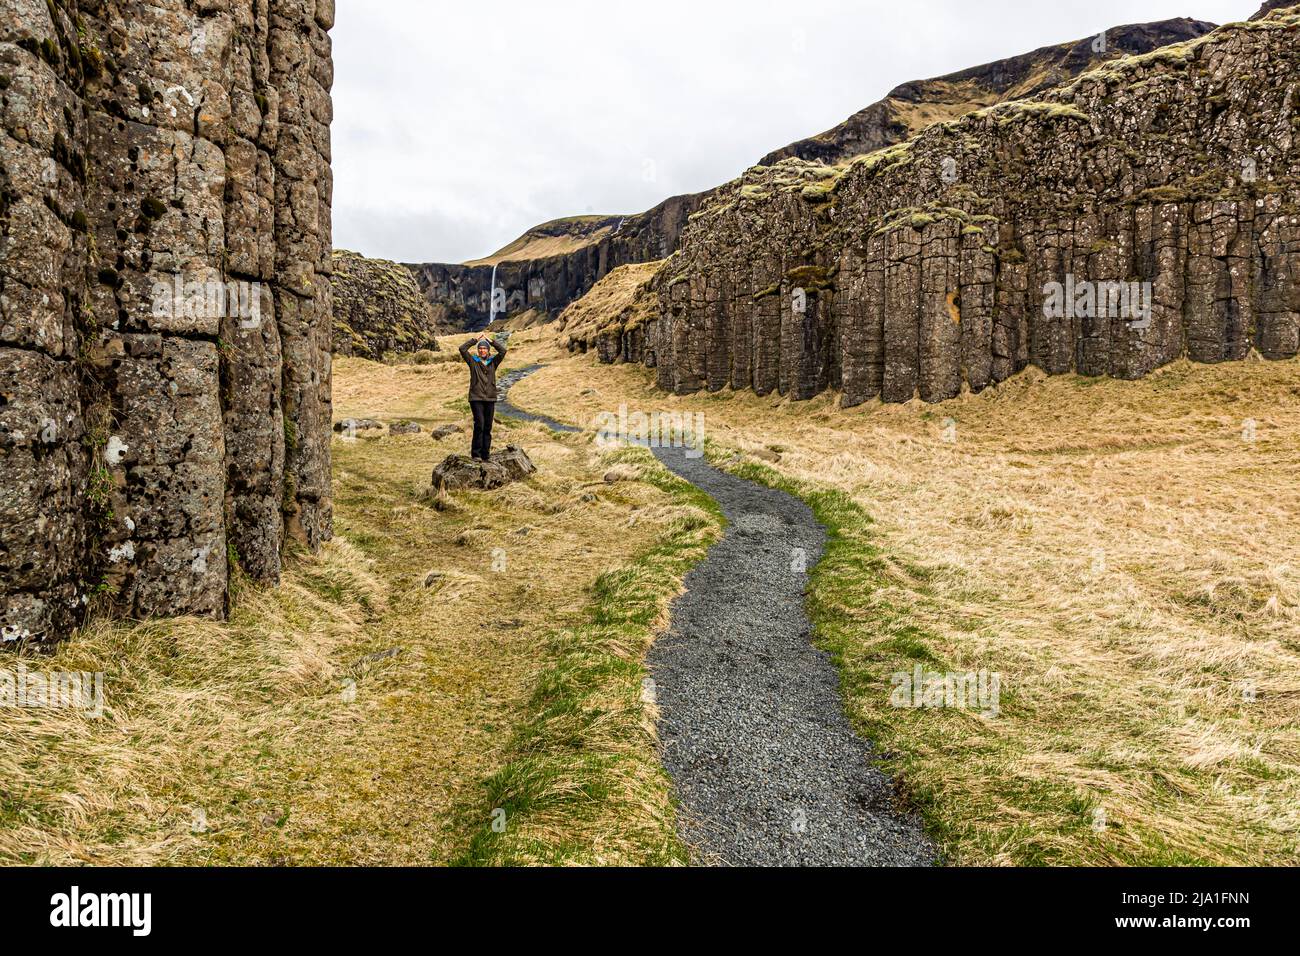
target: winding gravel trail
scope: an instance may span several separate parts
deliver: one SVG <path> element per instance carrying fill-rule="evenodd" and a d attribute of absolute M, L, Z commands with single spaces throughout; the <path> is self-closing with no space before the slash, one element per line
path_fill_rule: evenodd
<path fill-rule="evenodd" d="M 570 433 L 580 432 L 580 428 L 562 423 L 543 415 L 539 415 L 522 410 L 510 403 L 508 393 L 511 387 L 519 381 L 543 367 L 537 363 L 507 372 L 497 382 L 498 399 L 496 414 L 521 420 L 541 423 L 555 431 Z"/>
<path fill-rule="evenodd" d="M 826 534 L 807 505 L 786 493 L 726 474 L 702 460 L 670 448 L 655 453 L 668 468 L 712 496 L 731 523 L 724 536 L 685 578 L 685 592 L 672 604 L 670 630 L 655 642 L 648 657 L 660 711 L 659 729 L 665 765 L 674 779 L 682 811 L 679 825 L 683 838 L 709 863 L 740 865 L 922 865 L 934 862 L 935 852 L 916 819 L 894 810 L 890 778 L 869 764 L 873 748 L 851 730 L 841 706 L 837 673 L 828 655 L 812 646 L 803 596 L 807 575 L 824 550 Z"/>
<path fill-rule="evenodd" d="M 890 778 L 871 765 L 872 746 L 853 732 L 842 709 L 837 673 L 828 655 L 813 646 L 803 597 L 808 574 L 824 550 L 826 534 L 806 504 L 787 494 L 725 473 L 680 448 L 658 448 L 655 456 L 669 469 L 716 500 L 730 524 L 723 537 L 685 578 L 685 592 L 672 603 L 670 629 L 653 644 L 646 662 L 654 679 L 664 764 L 673 778 L 680 807 L 679 830 L 701 863 L 732 865 L 927 865 L 937 858 L 917 819 L 894 809 Z M 506 399 L 510 386 L 542 366 L 532 365 L 504 375 L 497 412 L 572 433 L 581 429 L 518 409 Z"/>

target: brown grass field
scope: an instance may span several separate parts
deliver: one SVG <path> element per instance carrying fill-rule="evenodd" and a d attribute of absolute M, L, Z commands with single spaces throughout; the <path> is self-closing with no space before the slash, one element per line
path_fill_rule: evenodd
<path fill-rule="evenodd" d="M 702 411 L 712 454 L 729 467 L 771 466 L 773 478 L 807 494 L 842 492 L 859 517 L 846 522 L 840 560 L 816 579 L 812 599 L 822 639 L 840 661 L 848 710 L 860 729 L 889 751 L 905 797 L 919 805 L 951 860 L 967 863 L 1151 863 L 1295 864 L 1300 862 L 1300 507 L 1300 362 L 1173 365 L 1138 383 L 1026 372 L 995 389 L 937 405 L 872 403 L 841 411 L 833 394 L 802 403 L 729 391 L 678 398 L 652 389 L 652 372 L 551 349 L 551 366 L 518 385 L 513 397 L 520 406 L 588 426 L 599 411 Z M 890 708 L 890 675 L 921 662 L 941 672 L 985 669 L 1002 674 L 1002 713 L 992 720 L 969 711 Z"/>
<path fill-rule="evenodd" d="M 837 407 L 833 394 L 802 403 L 727 391 L 679 398 L 654 391 L 650 371 L 567 354 L 549 326 L 515 333 L 507 366 L 548 363 L 511 395 L 519 406 L 588 427 L 599 411 L 703 411 L 711 456 L 724 466 L 806 496 L 836 537 L 809 590 L 818 640 L 836 656 L 849 716 L 885 752 L 902 800 L 920 809 L 951 863 L 1293 864 L 1300 860 L 1300 553 L 1300 363 L 1176 364 L 1139 383 L 1024 374 L 994 390 L 939 405 Z M 455 494 L 440 511 L 427 491 L 432 464 L 469 440 L 374 434 L 333 441 L 336 539 L 317 556 L 293 555 L 280 589 L 240 586 L 230 622 L 97 623 L 34 668 L 107 671 L 108 715 L 100 721 L 54 711 L 0 710 L 0 863 L 682 863 L 668 782 L 655 756 L 652 707 L 638 700 L 643 656 L 685 571 L 720 529 L 708 502 L 666 475 L 643 450 L 601 451 L 588 434 L 562 437 L 536 425 L 499 423 L 496 440 L 522 443 L 541 469 L 533 479 L 496 492 Z M 335 361 L 335 415 L 467 425 L 463 370 L 456 361 L 392 366 L 345 358 Z M 1000 713 L 889 707 L 890 675 L 920 664 L 939 671 L 996 670 L 1003 680 Z M 490 828 L 495 809 L 506 813 L 503 834 Z"/>

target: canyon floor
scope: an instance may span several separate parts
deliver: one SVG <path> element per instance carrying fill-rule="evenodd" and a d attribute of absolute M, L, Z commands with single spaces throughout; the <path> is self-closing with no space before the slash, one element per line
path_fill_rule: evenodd
<path fill-rule="evenodd" d="M 540 468 L 531 480 L 494 491 L 430 495 L 429 471 L 447 453 L 467 450 L 468 434 L 431 441 L 429 427 L 468 423 L 463 369 L 448 338 L 440 362 L 402 366 L 339 358 L 334 367 L 335 416 L 417 421 L 421 434 L 365 433 L 333 440 L 336 537 L 318 556 L 294 555 L 280 589 L 238 588 L 230 620 L 97 624 L 31 669 L 106 671 L 106 716 L 99 721 L 52 711 L 0 710 L 0 861 L 37 863 L 687 863 L 694 857 L 678 833 L 672 783 L 660 760 L 645 657 L 689 571 L 724 532 L 718 505 L 640 449 L 601 449 L 589 429 L 598 412 L 669 410 L 704 414 L 708 460 L 729 473 L 802 497 L 829 534 L 825 554 L 809 575 L 807 605 L 815 641 L 838 667 L 844 710 L 853 729 L 872 742 L 899 809 L 919 815 L 942 860 L 973 864 L 1297 863 L 1300 852 L 1300 519 L 1293 478 L 1300 466 L 1300 366 L 1296 361 L 1203 366 L 1177 363 L 1138 383 L 1025 373 L 993 390 L 936 405 L 836 407 L 832 395 L 801 403 L 728 391 L 675 398 L 652 389 L 652 371 L 563 352 L 549 327 L 515 332 L 506 368 L 543 365 L 510 391 L 515 405 L 588 430 L 564 435 L 539 424 L 498 419 L 496 444 L 520 443 Z M 998 710 L 891 707 L 892 678 L 919 665 L 931 672 L 991 671 L 1001 675 Z"/>

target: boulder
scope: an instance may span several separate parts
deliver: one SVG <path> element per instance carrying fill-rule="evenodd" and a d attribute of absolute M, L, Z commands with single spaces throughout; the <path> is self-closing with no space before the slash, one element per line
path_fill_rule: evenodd
<path fill-rule="evenodd" d="M 488 462 L 479 462 L 465 455 L 455 454 L 447 456 L 433 471 L 432 482 L 437 491 L 473 488 L 490 490 L 534 474 L 536 468 L 523 450 L 516 445 L 508 445 L 505 450 L 492 454 Z"/>
<path fill-rule="evenodd" d="M 430 437 L 434 440 L 441 440 L 455 434 L 463 433 L 464 429 L 461 426 L 453 424 L 445 424 L 431 430 Z"/>
<path fill-rule="evenodd" d="M 420 433 L 422 429 L 418 424 L 408 421 L 403 421 L 394 423 L 389 426 L 389 431 L 390 435 L 407 435 Z"/>
<path fill-rule="evenodd" d="M 371 419 L 354 419 L 348 418 L 334 423 L 333 430 L 336 432 L 344 432 L 353 433 L 364 430 L 383 429 L 382 423 Z"/>
<path fill-rule="evenodd" d="M 490 456 L 491 463 L 499 464 L 505 469 L 511 480 L 521 480 L 536 472 L 536 468 L 522 448 L 510 443 L 503 451 L 495 453 Z"/>

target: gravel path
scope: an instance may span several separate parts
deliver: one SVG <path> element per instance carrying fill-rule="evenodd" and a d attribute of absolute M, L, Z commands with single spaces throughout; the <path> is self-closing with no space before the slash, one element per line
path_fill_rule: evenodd
<path fill-rule="evenodd" d="M 521 379 L 540 369 L 542 365 L 534 364 L 505 373 L 497 382 L 498 400 L 495 414 L 527 421 L 538 422 L 556 431 L 570 433 L 580 432 L 580 428 L 562 423 L 548 417 L 524 411 L 511 404 L 508 399 L 509 389 Z"/>
<path fill-rule="evenodd" d="M 824 549 L 825 533 L 806 504 L 785 493 L 725 474 L 700 458 L 686 458 L 683 449 L 656 449 L 656 455 L 668 468 L 712 496 L 731 523 L 726 534 L 685 578 L 686 591 L 671 606 L 671 629 L 654 643 L 648 658 L 660 711 L 659 729 L 665 765 L 674 779 L 681 808 L 680 831 L 704 863 L 743 865 L 919 865 L 932 863 L 936 855 L 916 820 L 893 809 L 890 779 L 869 764 L 872 747 L 852 731 L 843 712 L 836 671 L 828 655 L 812 646 L 803 596 L 807 576 L 797 568 L 812 568 Z"/>
<path fill-rule="evenodd" d="M 803 596 L 807 575 L 824 550 L 825 533 L 807 505 L 785 493 L 728 475 L 679 448 L 659 448 L 654 453 L 664 465 L 714 498 L 731 524 L 723 537 L 685 578 L 685 592 L 671 605 L 671 629 L 657 640 L 647 657 L 661 716 L 658 725 L 665 765 L 673 778 L 681 809 L 678 828 L 700 862 L 734 865 L 926 865 L 937 857 L 917 819 L 894 810 L 890 779 L 871 765 L 872 747 L 852 731 L 843 712 L 836 671 L 828 655 L 812 646 Z M 506 398 L 510 386 L 542 366 L 533 365 L 510 372 L 499 381 L 498 413 L 573 433 L 581 429 L 515 408 Z"/>

